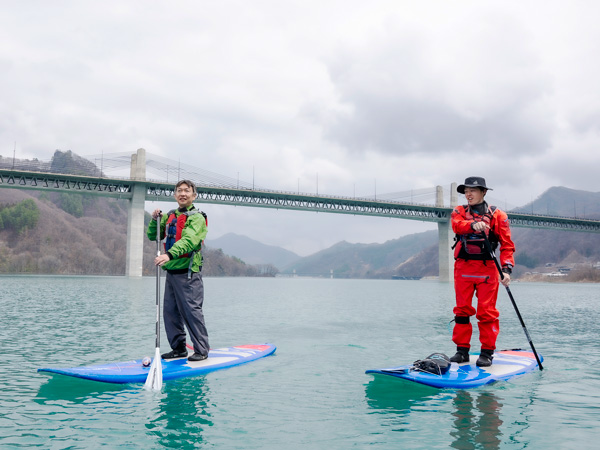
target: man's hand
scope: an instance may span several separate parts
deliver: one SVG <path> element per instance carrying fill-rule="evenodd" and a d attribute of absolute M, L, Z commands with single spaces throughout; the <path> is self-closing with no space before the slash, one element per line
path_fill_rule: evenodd
<path fill-rule="evenodd" d="M 471 226 L 474 231 L 480 232 L 484 232 L 488 226 L 485 222 L 481 221 L 479 222 L 473 222 Z"/>
<path fill-rule="evenodd" d="M 152 212 L 152 217 L 153 219 L 157 219 L 162 212 L 160 209 L 157 209 Z"/>
<path fill-rule="evenodd" d="M 170 260 L 168 254 L 162 254 L 158 256 L 157 256 L 154 261 L 155 265 L 160 266 L 161 266 Z"/>
<path fill-rule="evenodd" d="M 510 283 L 511 279 L 510 274 L 503 272 L 503 277 L 501 281 L 501 284 L 506 287 L 508 287 Z"/>

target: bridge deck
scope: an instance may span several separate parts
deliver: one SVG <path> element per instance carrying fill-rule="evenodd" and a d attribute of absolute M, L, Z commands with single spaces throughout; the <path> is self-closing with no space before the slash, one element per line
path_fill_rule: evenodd
<path fill-rule="evenodd" d="M 442 223 L 449 221 L 451 208 L 430 205 L 379 200 L 320 195 L 300 194 L 278 191 L 198 185 L 199 202 L 206 203 L 322 212 L 387 217 Z M 132 199 L 134 186 L 143 185 L 146 193 L 145 197 L 147 201 L 172 201 L 175 184 L 155 181 L 98 177 L 80 175 L 47 173 L 16 170 L 0 169 L 0 188 L 8 188 L 46 190 L 98 195 L 124 199 Z M 519 227 L 600 233 L 600 220 L 515 213 L 507 212 L 512 226 Z"/>

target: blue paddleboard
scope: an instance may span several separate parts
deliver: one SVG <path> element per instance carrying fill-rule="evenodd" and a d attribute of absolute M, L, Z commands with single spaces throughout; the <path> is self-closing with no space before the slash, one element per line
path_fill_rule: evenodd
<path fill-rule="evenodd" d="M 476 361 L 479 355 L 470 355 L 470 361 L 460 364 L 452 363 L 450 369 L 444 374 L 440 375 L 418 371 L 411 364 L 392 368 L 367 370 L 365 373 L 386 375 L 438 388 L 447 388 L 466 389 L 480 386 L 502 380 L 508 380 L 512 378 L 535 370 L 538 366 L 535 356 L 532 352 L 517 350 L 502 350 L 494 353 L 493 364 L 489 367 L 476 367 Z M 543 362 L 542 356 L 538 355 L 541 361 Z"/>
<path fill-rule="evenodd" d="M 261 344 L 259 345 L 243 345 L 225 348 L 211 349 L 206 360 L 195 362 L 188 361 L 186 357 L 161 361 L 163 380 L 167 380 L 201 375 L 209 372 L 242 364 L 273 354 L 277 348 L 271 344 Z M 91 380 L 112 383 L 145 383 L 151 366 L 143 366 L 142 359 L 129 361 L 71 368 L 40 368 L 37 372 L 46 372 L 64 375 Z"/>

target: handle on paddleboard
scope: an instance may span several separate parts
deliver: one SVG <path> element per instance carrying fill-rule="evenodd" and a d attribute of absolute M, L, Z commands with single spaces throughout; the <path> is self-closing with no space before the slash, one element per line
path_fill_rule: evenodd
<path fill-rule="evenodd" d="M 537 362 L 540 372 L 543 368 L 541 361 L 533 343 L 521 315 L 513 296 L 509 287 L 505 286 L 507 292 L 514 308 L 521 325 Z M 485 232 L 482 232 L 483 237 L 485 245 L 489 253 L 492 258 L 499 273 L 502 279 L 504 279 L 504 274 L 498 261 L 491 247 L 491 245 Z"/>

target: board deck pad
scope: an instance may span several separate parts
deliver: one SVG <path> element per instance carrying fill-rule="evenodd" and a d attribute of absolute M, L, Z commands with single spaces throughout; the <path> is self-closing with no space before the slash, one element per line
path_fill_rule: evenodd
<path fill-rule="evenodd" d="M 470 361 L 460 364 L 452 363 L 449 371 L 441 375 L 414 370 L 413 365 L 405 365 L 391 368 L 366 370 L 367 374 L 375 374 L 386 375 L 438 388 L 447 388 L 468 389 L 503 380 L 507 380 L 535 370 L 538 366 L 535 356 L 532 352 L 520 350 L 502 350 L 494 353 L 493 364 L 489 367 L 476 367 L 476 361 L 479 355 L 470 355 Z M 542 356 L 538 355 L 541 361 L 543 362 Z"/>
<path fill-rule="evenodd" d="M 206 360 L 194 362 L 188 361 L 187 357 L 165 360 L 161 360 L 163 380 L 168 380 L 196 376 L 217 370 L 231 367 L 249 362 L 273 354 L 277 348 L 271 344 L 259 344 L 257 345 L 242 345 L 224 348 L 211 349 Z M 46 372 L 97 381 L 112 383 L 145 383 L 151 366 L 144 367 L 141 359 L 128 361 L 70 368 L 40 368 L 37 372 Z"/>

